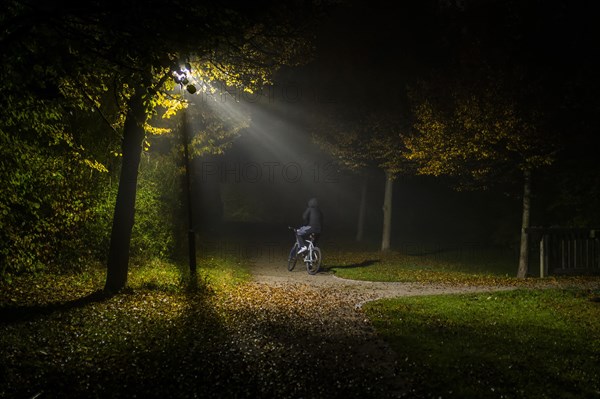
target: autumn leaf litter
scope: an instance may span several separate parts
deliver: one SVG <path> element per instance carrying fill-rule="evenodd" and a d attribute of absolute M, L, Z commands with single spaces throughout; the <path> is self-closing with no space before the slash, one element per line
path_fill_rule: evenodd
<path fill-rule="evenodd" d="M 515 288 L 510 286 L 477 286 L 456 284 L 390 283 L 361 282 L 340 279 L 326 272 L 311 277 L 301 267 L 289 273 L 283 264 L 256 260 L 251 265 L 253 281 L 211 291 L 187 292 L 152 289 L 135 289 L 105 300 L 92 301 L 84 306 L 65 307 L 60 301 L 76 301 L 102 282 L 97 277 L 80 284 L 65 278 L 52 279 L 39 283 L 8 287 L 0 297 L 6 315 L 21 315 L 10 310 L 45 310 L 41 313 L 32 313 L 0 325 L 0 381 L 0 397 L 30 397 L 43 391 L 43 397 L 75 397 L 88 393 L 100 397 L 229 397 L 244 398 L 405 397 L 407 392 L 395 354 L 378 335 L 361 309 L 365 302 L 387 297 L 488 291 Z M 58 301 L 60 306 L 53 312 L 45 308 Z"/>

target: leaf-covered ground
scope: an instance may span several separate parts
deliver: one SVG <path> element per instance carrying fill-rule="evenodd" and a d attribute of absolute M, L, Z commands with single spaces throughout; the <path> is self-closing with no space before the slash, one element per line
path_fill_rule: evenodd
<path fill-rule="evenodd" d="M 439 317 L 429 318 L 430 324 L 418 321 L 382 333 L 395 345 L 394 333 L 408 327 L 417 344 L 411 346 L 409 364 L 404 346 L 396 346 L 394 351 L 379 337 L 363 310 L 356 307 L 357 303 L 395 294 L 410 295 L 429 293 L 480 291 L 489 288 L 482 285 L 486 281 L 497 289 L 506 281 L 461 279 L 414 283 L 377 283 L 344 281 L 327 274 L 310 276 L 301 268 L 290 273 L 281 262 L 254 262 L 252 272 L 259 281 L 251 282 L 246 262 L 213 258 L 202 260 L 197 287 L 189 288 L 176 265 L 157 262 L 131 269 L 129 290 L 108 299 L 101 295 L 104 273 L 100 270 L 74 275 L 43 275 L 14 278 L 11 284 L 0 285 L 0 398 L 74 398 L 87 397 L 110 398 L 338 398 L 416 398 L 433 397 L 428 385 L 447 375 L 444 369 L 430 382 L 428 363 L 415 361 L 435 349 L 435 331 L 448 331 L 449 322 L 438 328 Z M 407 316 L 395 317 L 396 305 L 389 312 L 380 306 L 368 316 L 373 319 L 406 320 Z M 456 301 L 449 298 L 440 302 L 425 296 L 424 302 L 438 303 L 431 312 L 443 312 Z M 590 283 L 598 289 L 597 279 L 561 279 L 559 285 L 566 286 Z M 457 365 L 456 380 L 477 372 L 477 363 L 470 366 Z M 463 313 L 461 321 L 467 331 L 483 317 L 474 317 Z M 428 330 L 434 335 L 431 345 L 421 339 Z M 529 339 L 536 343 L 536 329 L 531 329 Z M 535 288 L 534 280 L 527 280 L 525 287 Z M 542 286 L 555 285 L 553 281 L 544 281 Z M 496 311 L 486 316 L 495 320 Z M 366 265 L 359 259 L 352 264 Z"/>
<path fill-rule="evenodd" d="M 395 357 L 385 344 L 377 338 L 362 312 L 356 309 L 339 290 L 319 289 L 302 284 L 294 284 L 277 287 L 256 283 L 219 284 L 215 279 L 209 290 L 202 286 L 208 278 L 201 278 L 201 288 L 194 291 L 180 289 L 172 274 L 163 272 L 162 279 L 147 271 L 144 279 L 131 278 L 133 288 L 117 296 L 105 298 L 96 291 L 101 285 L 102 275 L 91 273 L 86 276 L 44 276 L 21 279 L 0 288 L 0 398 L 28 398 L 39 394 L 39 398 L 99 397 L 104 398 L 187 398 L 200 397 L 233 398 L 259 398 L 390 397 L 399 396 L 403 388 L 401 379 L 394 375 Z"/>

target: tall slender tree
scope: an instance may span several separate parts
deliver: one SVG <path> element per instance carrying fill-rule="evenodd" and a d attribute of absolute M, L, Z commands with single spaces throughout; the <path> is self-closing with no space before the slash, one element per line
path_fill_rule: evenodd
<path fill-rule="evenodd" d="M 371 132 L 367 147 L 370 155 L 375 162 L 378 168 L 384 172 L 385 176 L 385 181 L 384 200 L 382 208 L 383 214 L 383 218 L 381 251 L 389 251 L 391 248 L 392 216 L 394 183 L 399 176 L 404 174 L 411 173 L 411 166 L 405 155 L 404 138 L 407 137 L 408 129 L 405 120 L 401 119 L 399 114 L 376 113 L 369 115 L 367 125 Z"/>
<path fill-rule="evenodd" d="M 359 174 L 368 174 L 368 168 L 376 168 L 385 174 L 384 198 L 382 209 L 383 216 L 381 250 L 386 251 L 390 249 L 392 225 L 392 204 L 394 183 L 398 176 L 409 171 L 409 163 L 403 155 L 404 151 L 403 138 L 406 134 L 406 125 L 395 115 L 384 112 L 373 112 L 363 117 L 356 118 L 336 116 L 318 120 L 314 136 L 315 140 L 324 148 L 329 151 L 342 166 Z M 361 194 L 361 204 L 358 214 L 357 238 L 362 236 L 362 229 L 364 225 L 364 202 L 366 195 L 366 186 L 362 185 Z"/>
<path fill-rule="evenodd" d="M 514 91 L 508 90 L 499 77 L 490 81 L 478 80 L 471 85 L 443 80 L 444 91 L 451 95 L 433 97 L 431 87 L 421 86 L 415 106 L 415 134 L 405 140 L 408 149 L 407 158 L 417 163 L 419 173 L 437 176 L 444 175 L 459 177 L 462 185 L 483 189 L 498 182 L 514 178 L 515 173 L 520 174 L 523 182 L 523 207 L 519 264 L 517 277 L 526 277 L 528 265 L 528 237 L 526 232 L 530 222 L 532 172 L 552 164 L 555 150 L 553 138 L 543 130 L 539 111 L 520 102 Z"/>
<path fill-rule="evenodd" d="M 359 176 L 361 179 L 360 199 L 358 213 L 356 233 L 356 241 L 361 242 L 364 235 L 365 219 L 367 203 L 367 197 L 368 169 L 370 162 L 369 156 L 367 151 L 363 150 L 367 144 L 364 136 L 361 132 L 361 127 L 358 123 L 351 120 L 330 115 L 326 116 L 321 115 L 319 118 L 314 118 L 315 122 L 313 128 L 313 140 L 322 148 L 331 154 L 341 168 L 348 170 Z"/>

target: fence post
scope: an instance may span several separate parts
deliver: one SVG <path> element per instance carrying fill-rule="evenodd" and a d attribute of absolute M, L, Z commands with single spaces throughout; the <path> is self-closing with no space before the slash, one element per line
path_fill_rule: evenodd
<path fill-rule="evenodd" d="M 542 278 L 547 277 L 548 273 L 548 251 L 547 244 L 548 238 L 547 234 L 542 234 L 540 241 L 540 278 Z"/>

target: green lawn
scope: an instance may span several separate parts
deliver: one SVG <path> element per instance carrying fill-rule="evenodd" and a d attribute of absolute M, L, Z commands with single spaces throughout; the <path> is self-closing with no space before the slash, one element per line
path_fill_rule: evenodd
<path fill-rule="evenodd" d="M 380 334 L 398 352 L 400 373 L 408 380 L 416 398 L 600 398 L 600 303 L 590 300 L 600 296 L 598 277 L 563 277 L 516 279 L 517 258 L 508 251 L 481 248 L 469 251 L 452 250 L 415 254 L 368 252 L 341 252 L 327 255 L 325 268 L 339 277 L 361 280 L 411 282 L 460 286 L 513 286 L 522 289 L 492 294 L 446 295 L 383 300 L 367 304 L 364 309 Z"/>
<path fill-rule="evenodd" d="M 442 283 L 490 284 L 505 283 L 511 283 L 516 273 L 518 260 L 513 253 L 507 250 L 497 249 L 478 248 L 469 250 L 447 250 L 416 254 L 408 254 L 396 252 L 382 253 L 377 251 L 369 252 L 346 252 L 328 253 L 324 261 L 324 268 L 340 277 L 359 280 Z M 530 269 L 535 270 L 535 263 Z"/>
<path fill-rule="evenodd" d="M 591 300 L 599 295 L 600 291 L 547 289 L 549 290 L 520 290 L 490 294 L 448 295 L 384 300 L 367 304 L 364 309 L 380 334 L 398 352 L 400 373 L 410 381 L 415 397 L 430 398 L 599 398 L 600 394 L 600 303 Z"/>

